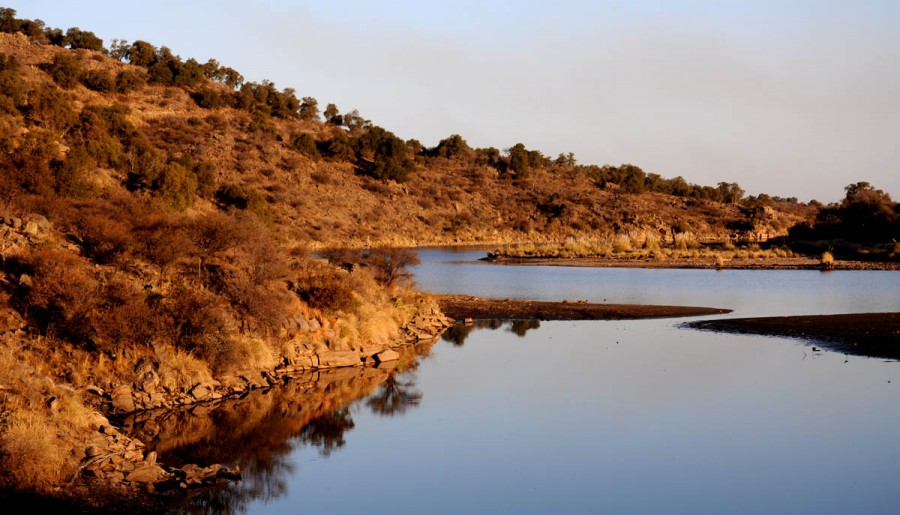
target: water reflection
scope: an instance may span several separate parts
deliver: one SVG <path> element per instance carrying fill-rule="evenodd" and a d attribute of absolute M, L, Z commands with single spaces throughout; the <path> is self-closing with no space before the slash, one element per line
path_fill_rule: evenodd
<path fill-rule="evenodd" d="M 420 405 L 423 395 L 416 387 L 415 370 L 420 360 L 428 355 L 431 344 L 424 343 L 403 352 L 400 362 L 386 363 L 378 368 L 347 368 L 309 373 L 296 378 L 282 386 L 267 390 L 255 390 L 240 398 L 181 410 L 160 410 L 135 414 L 124 420 L 124 429 L 158 453 L 160 461 L 172 466 L 219 463 L 240 465 L 244 476 L 240 482 L 189 493 L 186 499 L 175 500 L 177 510 L 186 513 L 243 513 L 252 502 L 266 502 L 286 496 L 290 478 L 296 471 L 297 463 L 290 456 L 304 446 L 317 449 L 319 456 L 327 458 L 347 445 L 345 435 L 355 427 L 351 407 L 362 405 L 381 417 L 399 416 Z"/>
<path fill-rule="evenodd" d="M 473 330 L 482 329 L 496 330 L 502 328 L 520 337 L 524 337 L 528 331 L 539 328 L 541 321 L 528 319 L 520 320 L 510 320 L 488 319 L 486 320 L 476 320 L 467 324 L 460 322 L 449 328 L 441 335 L 441 339 L 451 343 L 455 346 L 462 346 L 467 338 Z"/>

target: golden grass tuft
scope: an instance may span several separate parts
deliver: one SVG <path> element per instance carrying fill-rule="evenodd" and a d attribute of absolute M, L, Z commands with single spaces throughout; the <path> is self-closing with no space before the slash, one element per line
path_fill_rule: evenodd
<path fill-rule="evenodd" d="M 51 421 L 48 413 L 42 413 L 24 408 L 20 408 L 11 415 L 8 425 L 0 437 L 0 448 L 2 452 L 0 463 L 13 486 L 19 489 L 35 491 L 43 491 L 57 484 L 70 473 L 69 450 L 60 445 L 56 432 L 56 425 Z"/>
<path fill-rule="evenodd" d="M 822 255 L 820 259 L 820 263 L 824 269 L 832 269 L 835 263 L 835 259 L 831 252 L 826 251 Z"/>

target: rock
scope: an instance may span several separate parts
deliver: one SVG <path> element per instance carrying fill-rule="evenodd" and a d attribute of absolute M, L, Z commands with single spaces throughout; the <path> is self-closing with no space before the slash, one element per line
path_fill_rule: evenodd
<path fill-rule="evenodd" d="M 33 222 L 27 222 L 23 232 L 30 235 L 35 236 L 42 232 L 37 223 Z"/>
<path fill-rule="evenodd" d="M 42 215 L 33 213 L 25 216 L 25 220 L 29 223 L 33 224 L 41 231 L 45 231 L 51 229 L 51 224 L 47 218 Z"/>
<path fill-rule="evenodd" d="M 13 218 L 8 219 L 7 223 L 12 227 L 15 229 L 20 229 L 22 226 L 22 221 L 21 219 L 16 217 L 11 217 Z"/>
<path fill-rule="evenodd" d="M 90 385 L 85 388 L 86 393 L 87 392 L 97 396 L 101 396 L 101 397 L 106 393 L 102 389 L 95 385 Z"/>
<path fill-rule="evenodd" d="M 26 324 L 23 318 L 15 310 L 9 309 L 2 309 L 0 312 L 0 332 L 16 331 L 24 328 Z"/>
<path fill-rule="evenodd" d="M 374 355 L 375 360 L 379 363 L 398 360 L 400 356 L 398 352 L 391 349 L 387 349 Z"/>
<path fill-rule="evenodd" d="M 152 359 L 148 357 L 142 357 L 136 364 L 134 368 L 134 372 L 138 375 L 142 375 L 152 371 L 154 372 L 158 370 L 158 363 Z"/>
<path fill-rule="evenodd" d="M 19 283 L 20 285 L 25 287 L 30 288 L 33 286 L 33 280 L 31 276 L 27 274 L 22 274 L 19 278 Z"/>
<path fill-rule="evenodd" d="M 156 465 L 148 465 L 137 468 L 128 474 L 125 479 L 130 482 L 143 483 L 154 483 L 160 480 L 164 474 L 164 470 Z"/>
<path fill-rule="evenodd" d="M 203 384 L 198 384 L 190 391 L 190 395 L 195 399 L 199 401 L 205 400 L 209 398 L 211 394 L 209 387 Z"/>
<path fill-rule="evenodd" d="M 135 405 L 133 400 L 131 387 L 127 386 L 121 386 L 114 389 L 111 393 L 113 408 L 119 411 L 128 413 L 135 411 Z"/>
<path fill-rule="evenodd" d="M 319 331 L 321 329 L 321 325 L 319 321 L 317 319 L 313 318 L 313 319 L 309 321 L 310 331 L 315 332 Z"/>
<path fill-rule="evenodd" d="M 147 454 L 146 458 L 144 460 L 145 465 L 151 466 L 156 464 L 157 456 L 157 455 L 156 451 L 151 451 L 151 452 Z"/>
<path fill-rule="evenodd" d="M 50 411 L 55 414 L 60 411 L 60 400 L 54 396 L 47 400 L 47 406 Z"/>
<path fill-rule="evenodd" d="M 151 369 L 138 376 L 137 380 L 134 383 L 135 388 L 142 391 L 147 392 L 155 390 L 158 385 L 159 387 L 159 374 L 157 374 L 155 370 Z"/>
<path fill-rule="evenodd" d="M 327 351 L 318 354 L 320 366 L 324 368 L 329 367 L 342 367 L 359 365 L 362 363 L 359 354 L 354 351 Z"/>
<path fill-rule="evenodd" d="M 97 411 L 91 413 L 89 421 L 90 427 L 93 429 L 98 430 L 102 427 L 109 425 L 109 420 L 104 416 Z"/>
<path fill-rule="evenodd" d="M 311 326 L 310 322 L 306 320 L 306 318 L 299 314 L 294 316 L 294 320 L 296 327 L 299 331 L 307 332 L 311 330 Z"/>
<path fill-rule="evenodd" d="M 88 458 L 93 458 L 98 456 L 104 453 L 104 450 L 98 446 L 94 445 L 85 448 L 85 456 Z"/>

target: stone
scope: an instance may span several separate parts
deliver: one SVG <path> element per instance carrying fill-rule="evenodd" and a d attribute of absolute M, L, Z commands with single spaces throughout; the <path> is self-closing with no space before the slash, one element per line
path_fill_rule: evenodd
<path fill-rule="evenodd" d="M 294 316 L 294 321 L 298 330 L 300 331 L 307 332 L 311 330 L 311 326 L 310 322 L 306 320 L 306 318 L 299 314 Z"/>
<path fill-rule="evenodd" d="M 87 392 L 97 396 L 101 396 L 101 397 L 106 393 L 101 388 L 95 385 L 90 385 L 85 388 L 86 393 Z"/>
<path fill-rule="evenodd" d="M 324 368 L 329 367 L 343 367 L 359 365 L 362 363 L 360 355 L 354 351 L 327 351 L 318 354 L 320 366 Z"/>
<path fill-rule="evenodd" d="M 33 222 L 27 222 L 23 232 L 30 235 L 35 236 L 42 232 L 40 228 L 37 223 Z"/>
<path fill-rule="evenodd" d="M 9 309 L 0 310 L 0 332 L 16 331 L 24 328 L 26 324 L 23 318 L 15 310 Z"/>
<path fill-rule="evenodd" d="M 47 406 L 50 411 L 55 414 L 60 411 L 60 402 L 58 398 L 54 396 L 47 400 Z"/>
<path fill-rule="evenodd" d="M 102 427 L 109 425 L 109 420 L 104 416 L 98 412 L 95 411 L 90 414 L 89 424 L 92 429 L 98 430 Z"/>
<path fill-rule="evenodd" d="M 104 453 L 104 450 L 98 446 L 94 445 L 85 448 L 85 454 L 87 458 L 93 458 L 98 456 Z"/>
<path fill-rule="evenodd" d="M 154 483 L 160 480 L 164 473 L 163 469 L 155 465 L 146 465 L 136 469 L 128 474 L 125 479 L 130 482 L 143 483 Z"/>
<path fill-rule="evenodd" d="M 150 452 L 149 452 L 144 460 L 144 463 L 149 466 L 156 465 L 157 455 L 156 451 L 152 451 Z"/>
<path fill-rule="evenodd" d="M 135 406 L 132 394 L 132 389 L 128 386 L 121 386 L 114 389 L 111 393 L 113 409 L 114 408 L 119 411 L 128 413 L 135 411 Z"/>
<path fill-rule="evenodd" d="M 197 400 L 205 400 L 209 398 L 211 394 L 209 387 L 203 384 L 198 384 L 190 391 L 190 395 Z"/>
<path fill-rule="evenodd" d="M 391 349 L 387 349 L 374 355 L 375 360 L 379 363 L 398 360 L 400 358 L 400 354 L 398 352 Z"/>
<path fill-rule="evenodd" d="M 317 331 L 321 330 L 321 325 L 319 321 L 314 318 L 309 321 L 310 328 L 309 330 L 313 332 L 317 332 Z"/>

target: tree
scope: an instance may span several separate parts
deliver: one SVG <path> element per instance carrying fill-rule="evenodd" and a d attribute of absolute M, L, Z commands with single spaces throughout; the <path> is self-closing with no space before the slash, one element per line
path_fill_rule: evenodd
<path fill-rule="evenodd" d="M 337 125 L 341 125 L 343 122 L 343 118 L 340 113 L 337 107 L 334 103 L 329 103 L 326 107 L 324 113 L 325 121 L 330 124 Z"/>
<path fill-rule="evenodd" d="M 318 120 L 319 116 L 318 101 L 313 97 L 303 97 L 300 107 L 299 114 L 300 118 L 304 120 Z"/>
<path fill-rule="evenodd" d="M 157 52 L 154 46 L 146 41 L 138 40 L 131 44 L 128 48 L 125 56 L 130 64 L 141 66 L 148 67 L 155 63 L 157 59 Z"/>
<path fill-rule="evenodd" d="M 729 203 L 734 204 L 740 201 L 743 197 L 745 192 L 737 183 L 732 183 L 720 182 L 717 186 L 717 190 L 719 193 L 720 201 L 724 203 Z"/>
<path fill-rule="evenodd" d="M 378 281 L 388 287 L 401 283 L 406 283 L 410 281 L 412 277 L 412 273 L 408 268 L 418 265 L 420 261 L 415 251 L 407 248 L 381 247 L 372 250 L 368 255 L 366 262 L 372 269 Z"/>
<path fill-rule="evenodd" d="M 465 140 L 459 134 L 454 134 L 440 141 L 438 145 L 433 152 L 436 156 L 447 158 L 453 158 L 466 155 L 470 153 L 471 149 Z"/>
<path fill-rule="evenodd" d="M 103 51 L 103 40 L 96 36 L 93 32 L 87 31 L 83 31 L 77 27 L 72 27 L 66 31 L 66 40 L 71 49 L 85 49 L 97 51 Z"/>

